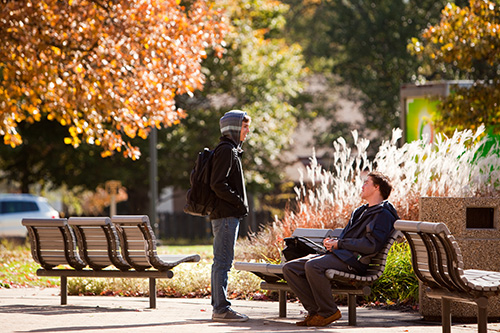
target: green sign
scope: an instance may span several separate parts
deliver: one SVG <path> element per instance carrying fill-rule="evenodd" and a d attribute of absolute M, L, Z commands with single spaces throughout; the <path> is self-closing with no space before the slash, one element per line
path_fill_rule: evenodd
<path fill-rule="evenodd" d="M 426 137 L 428 142 L 433 142 L 435 136 L 435 132 L 432 120 L 432 115 L 436 112 L 438 101 L 434 99 L 433 100 L 421 97 L 420 98 L 406 99 L 407 106 L 406 125 L 406 134 L 407 142 L 411 142 Z"/>

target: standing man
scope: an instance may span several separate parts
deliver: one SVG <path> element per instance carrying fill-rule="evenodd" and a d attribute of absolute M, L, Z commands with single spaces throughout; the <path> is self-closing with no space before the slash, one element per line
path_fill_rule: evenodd
<path fill-rule="evenodd" d="M 368 203 L 354 210 L 348 223 L 338 239 L 325 239 L 323 243 L 328 252 L 322 255 L 311 255 L 288 262 L 283 266 L 283 273 L 290 287 L 299 298 L 308 313 L 305 319 L 296 323 L 299 326 L 326 326 L 341 318 L 341 313 L 334 301 L 331 289 L 331 282 L 325 275 L 326 269 L 334 269 L 360 275 L 365 274 L 371 259 L 383 248 L 393 230 L 394 223 L 398 218 L 397 212 L 391 203 L 386 201 L 390 194 L 392 187 L 387 177 L 378 172 L 370 172 L 361 190 L 361 198 Z"/>
<path fill-rule="evenodd" d="M 248 321 L 248 316 L 236 312 L 230 308 L 231 303 L 227 299 L 228 274 L 231 268 L 234 257 L 234 249 L 241 219 L 248 214 L 248 205 L 241 160 L 242 151 L 241 146 L 250 130 L 251 119 L 245 112 L 238 110 L 233 110 L 224 114 L 220 121 L 221 138 L 214 155 L 210 185 L 217 197 L 216 205 L 210 216 L 214 238 L 213 248 L 214 258 L 211 275 L 211 291 L 212 297 L 211 301 L 213 308 L 212 321 Z"/>

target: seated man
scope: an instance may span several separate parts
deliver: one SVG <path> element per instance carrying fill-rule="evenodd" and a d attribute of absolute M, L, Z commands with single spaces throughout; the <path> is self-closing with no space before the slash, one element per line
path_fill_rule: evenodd
<path fill-rule="evenodd" d="M 392 187 L 387 177 L 378 172 L 370 172 L 362 188 L 361 198 L 368 202 L 354 210 L 348 223 L 337 240 L 331 239 L 325 239 L 323 243 L 328 252 L 322 255 L 309 255 L 286 263 L 283 268 L 283 273 L 291 289 L 298 297 L 308 313 L 305 319 L 296 323 L 299 326 L 326 326 L 341 318 L 341 313 L 334 301 L 331 289 L 331 282 L 325 275 L 326 269 L 335 269 L 360 275 L 365 274 L 371 259 L 383 248 L 392 232 L 395 221 L 399 218 L 395 209 L 391 203 L 386 200 L 390 194 Z"/>

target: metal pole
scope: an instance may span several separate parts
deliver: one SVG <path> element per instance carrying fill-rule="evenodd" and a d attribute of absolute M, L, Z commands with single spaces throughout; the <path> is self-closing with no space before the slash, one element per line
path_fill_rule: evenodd
<path fill-rule="evenodd" d="M 110 216 L 112 217 L 117 214 L 117 207 L 116 200 L 121 186 L 121 182 L 117 180 L 110 180 L 105 183 L 105 187 L 107 191 L 107 192 L 110 196 Z"/>
<path fill-rule="evenodd" d="M 117 211 L 116 202 L 116 194 L 114 193 L 112 193 L 111 196 L 110 213 L 111 218 L 112 217 L 116 215 Z"/>
<path fill-rule="evenodd" d="M 153 127 L 149 136 L 150 140 L 150 211 L 149 216 L 151 224 L 155 233 L 156 238 L 159 239 L 159 228 L 157 218 L 157 210 L 156 208 L 158 199 L 157 166 L 157 128 Z"/>

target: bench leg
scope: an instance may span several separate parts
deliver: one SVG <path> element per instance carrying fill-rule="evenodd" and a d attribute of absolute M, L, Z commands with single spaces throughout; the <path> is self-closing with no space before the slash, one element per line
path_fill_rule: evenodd
<path fill-rule="evenodd" d="M 156 309 L 156 292 L 157 294 L 156 285 L 156 278 L 149 278 L 149 290 L 150 308 L 154 309 L 155 307 Z"/>
<path fill-rule="evenodd" d="M 356 295 L 352 294 L 348 294 L 348 322 L 349 326 L 356 326 Z"/>
<path fill-rule="evenodd" d="M 287 295 L 287 291 L 283 290 L 279 290 L 279 317 L 286 317 L 286 307 Z"/>
<path fill-rule="evenodd" d="M 61 276 L 60 285 L 61 301 L 61 305 L 66 305 L 67 303 L 67 277 L 65 276 Z"/>
<path fill-rule="evenodd" d="M 444 297 L 441 298 L 442 314 L 442 332 L 445 333 L 451 333 L 451 300 Z"/>
<path fill-rule="evenodd" d="M 486 298 L 482 298 L 478 300 L 477 301 L 477 309 L 478 313 L 477 317 L 478 321 L 478 333 L 487 333 L 487 324 L 488 320 L 487 315 L 487 309 L 488 301 Z"/>

